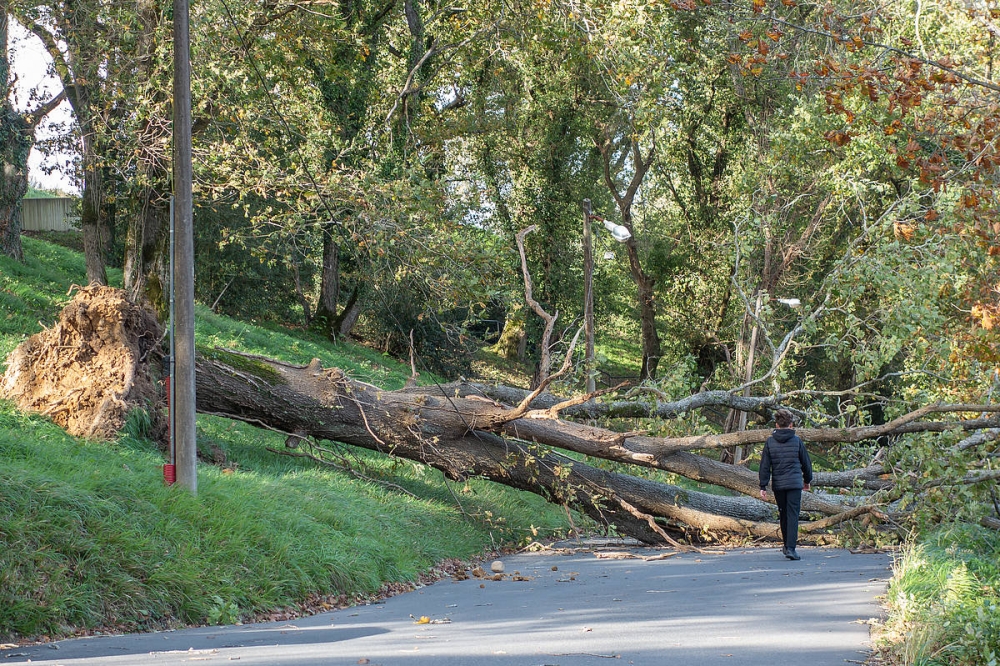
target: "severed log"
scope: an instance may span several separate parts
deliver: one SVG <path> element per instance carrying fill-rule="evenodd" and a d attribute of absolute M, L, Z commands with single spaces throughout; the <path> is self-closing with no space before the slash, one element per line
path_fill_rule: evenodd
<path fill-rule="evenodd" d="M 662 543 L 662 537 L 631 509 L 655 517 L 672 517 L 677 506 L 692 506 L 693 515 L 725 515 L 734 521 L 763 522 L 773 520 L 773 507 L 749 497 L 727 497 L 694 492 L 640 478 L 599 469 L 530 443 L 503 437 L 490 431 L 498 423 L 502 424 L 507 407 L 483 399 L 413 394 L 407 391 L 389 391 L 347 378 L 338 370 L 325 370 L 260 361 L 248 370 L 244 362 L 239 370 L 221 361 L 200 357 L 197 363 L 197 410 L 242 420 L 286 432 L 304 433 L 315 438 L 337 441 L 430 464 L 455 480 L 475 475 L 540 495 L 553 502 L 573 506 L 600 523 L 647 543 Z M 555 431 L 566 422 L 551 421 Z"/>

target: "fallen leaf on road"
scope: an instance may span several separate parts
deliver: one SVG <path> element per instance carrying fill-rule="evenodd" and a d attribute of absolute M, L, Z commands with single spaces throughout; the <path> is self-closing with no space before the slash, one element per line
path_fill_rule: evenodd
<path fill-rule="evenodd" d="M 439 619 L 432 619 L 427 616 L 421 616 L 417 619 L 414 615 L 410 614 L 411 619 L 413 619 L 415 624 L 444 624 L 451 623 L 451 620 L 447 618 Z"/>

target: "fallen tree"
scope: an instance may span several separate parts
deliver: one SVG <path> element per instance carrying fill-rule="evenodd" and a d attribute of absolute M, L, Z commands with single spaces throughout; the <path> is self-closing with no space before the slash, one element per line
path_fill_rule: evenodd
<path fill-rule="evenodd" d="M 664 438 L 585 425 L 564 417 L 567 413 L 601 404 L 586 397 L 563 399 L 538 391 L 527 393 L 464 382 L 389 391 L 348 377 L 338 369 L 323 369 L 317 360 L 302 366 L 221 349 L 197 357 L 197 410 L 288 433 L 295 448 L 278 452 L 324 460 L 324 441 L 343 443 L 428 464 L 452 479 L 480 477 L 541 495 L 550 501 L 579 510 L 602 524 L 647 543 L 674 542 L 670 529 L 769 538 L 778 533 L 772 506 L 756 499 L 757 475 L 743 466 L 726 464 L 694 451 L 763 442 L 770 430 L 754 430 L 731 434 Z M 129 405 L 122 382 L 95 381 L 94 373 L 110 372 L 131 387 L 151 381 L 151 341 L 156 337 L 142 316 L 142 326 L 135 326 L 137 312 L 118 290 L 97 287 L 81 289 L 56 326 L 33 337 L 11 355 L 3 384 L 3 398 L 33 397 L 21 406 L 55 415 L 64 409 L 91 426 L 87 436 L 106 434 L 110 429 L 92 427 L 109 405 Z M 894 471 L 885 467 L 878 454 L 862 468 L 816 474 L 814 488 L 857 489 L 856 495 L 804 492 L 803 510 L 816 518 L 802 525 L 803 533 L 815 535 L 845 520 L 874 515 L 881 520 L 892 519 L 882 507 L 895 496 Z M 884 425 L 860 428 L 800 429 L 805 440 L 813 442 L 852 442 L 922 430 L 998 428 L 997 406 L 932 404 Z M 724 495 L 704 493 L 601 468 L 570 457 L 566 452 L 662 470 L 733 491 Z M 65 382 L 56 391 L 28 385 L 69 367 L 77 368 L 80 384 L 109 386 L 110 395 L 96 395 L 67 408 Z M 929 414 L 974 412 L 977 418 L 947 422 L 923 421 Z M 710 403 L 748 406 L 747 397 L 715 393 Z M 119 358 L 121 367 L 87 365 L 89 358 Z M 682 407 L 646 404 L 647 414 L 667 409 L 679 414 Z M 687 410 L 707 403 L 703 397 L 691 396 Z M 771 404 L 758 398 L 753 409 Z M 518 396 L 518 401 L 504 402 L 503 396 Z M 98 406 L 94 413 L 84 413 L 88 405 Z M 129 353 L 114 353 L 115 344 Z"/>

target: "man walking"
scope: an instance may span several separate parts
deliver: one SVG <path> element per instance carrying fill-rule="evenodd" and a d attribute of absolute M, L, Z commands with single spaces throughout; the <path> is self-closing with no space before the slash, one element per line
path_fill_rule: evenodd
<path fill-rule="evenodd" d="M 801 560 L 796 550 L 802 491 L 809 490 L 813 474 L 810 458 L 803 443 L 792 428 L 794 417 L 787 409 L 780 409 L 775 412 L 776 428 L 765 443 L 759 470 L 759 480 L 761 499 L 766 499 L 766 489 L 770 480 L 779 514 L 780 529 L 783 541 L 782 553 L 790 560 Z"/>

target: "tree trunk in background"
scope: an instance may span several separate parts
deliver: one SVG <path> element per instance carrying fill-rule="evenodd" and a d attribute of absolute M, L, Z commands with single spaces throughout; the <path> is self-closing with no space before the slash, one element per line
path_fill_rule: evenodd
<path fill-rule="evenodd" d="M 28 174 L 27 161 L 31 146 L 31 128 L 27 121 L 11 107 L 5 96 L 0 103 L 0 177 L 0 254 L 22 262 L 24 259 L 20 236 L 21 230 L 21 204 L 28 187 Z M 0 0 L 0 93 L 6 94 L 9 86 L 8 36 L 8 1 Z"/>
<path fill-rule="evenodd" d="M 363 310 L 363 306 L 361 296 L 362 288 L 359 284 L 354 289 L 343 309 L 336 319 L 333 329 L 341 339 L 348 337 L 361 314 Z"/>
<path fill-rule="evenodd" d="M 22 117 L 5 103 L 0 109 L 0 167 L 3 171 L 0 175 L 0 254 L 21 261 L 25 260 L 20 237 L 22 222 L 22 201 L 28 186 L 28 175 L 27 158 L 31 143 L 27 136 L 28 128 Z"/>
<path fill-rule="evenodd" d="M 641 327 L 642 353 L 642 363 L 640 375 L 640 380 L 655 379 L 656 373 L 662 350 L 655 323 L 655 302 L 654 293 L 655 279 L 644 272 L 640 263 L 634 234 L 625 242 L 629 259 L 630 272 L 636 285 Z M 632 230 L 632 222 L 631 215 L 623 210 L 623 225 Z"/>
<path fill-rule="evenodd" d="M 96 154 L 93 148 L 93 137 L 88 135 L 88 131 L 81 123 L 81 130 L 84 134 L 84 151 L 83 160 L 84 164 L 81 219 L 87 279 L 89 285 L 108 285 L 105 252 L 108 241 L 108 233 L 102 222 L 101 210 L 103 197 L 101 169 L 97 164 Z"/>
<path fill-rule="evenodd" d="M 620 191 L 612 171 L 615 147 L 608 128 L 604 127 L 595 142 L 602 157 L 605 183 L 616 203 L 622 218 L 621 224 L 628 229 L 630 236 L 625 243 L 629 259 L 630 273 L 636 285 L 641 327 L 642 353 L 641 380 L 654 379 L 662 351 L 655 323 L 655 278 L 645 273 L 640 262 L 631 210 L 638 190 L 654 160 L 655 146 L 650 148 L 648 155 L 643 158 L 638 142 L 634 139 L 629 140 L 628 147 L 634 171 L 625 191 Z"/>
<path fill-rule="evenodd" d="M 322 224 L 323 241 L 321 282 L 319 299 L 317 305 L 314 321 L 323 333 L 332 339 L 336 339 L 338 332 L 335 327 L 337 318 L 337 305 L 339 298 L 340 283 L 339 278 L 339 245 L 334 237 L 336 225 L 332 222 Z"/>
<path fill-rule="evenodd" d="M 634 252 L 630 247 L 629 254 L 633 277 L 637 287 L 637 298 L 639 303 L 642 345 L 643 350 L 640 380 L 655 379 L 657 369 L 661 354 L 661 345 L 656 328 L 655 320 L 654 279 L 643 272 L 637 258 L 633 261 Z"/>
<path fill-rule="evenodd" d="M 173 166 L 170 100 L 169 67 L 162 51 L 166 35 L 160 31 L 171 22 L 164 17 L 162 4 L 151 0 L 140 0 L 135 4 L 141 29 L 137 37 L 133 78 L 129 83 L 137 92 L 149 96 L 149 117 L 136 128 L 136 139 L 140 153 L 137 160 L 137 174 L 133 181 L 142 185 L 130 191 L 136 210 L 128 221 L 125 245 L 124 288 L 135 302 L 146 301 L 164 320 L 168 313 L 169 299 L 170 262 L 169 251 L 170 205 L 173 181 Z"/>
<path fill-rule="evenodd" d="M 124 287 L 133 301 L 139 302 L 144 299 L 162 316 L 166 314 L 168 302 L 169 272 L 169 216 L 170 212 L 168 175 L 159 172 L 154 180 L 162 185 L 151 186 L 144 189 L 140 197 L 140 210 L 129 222 L 126 243 L 126 253 L 124 269 Z"/>

